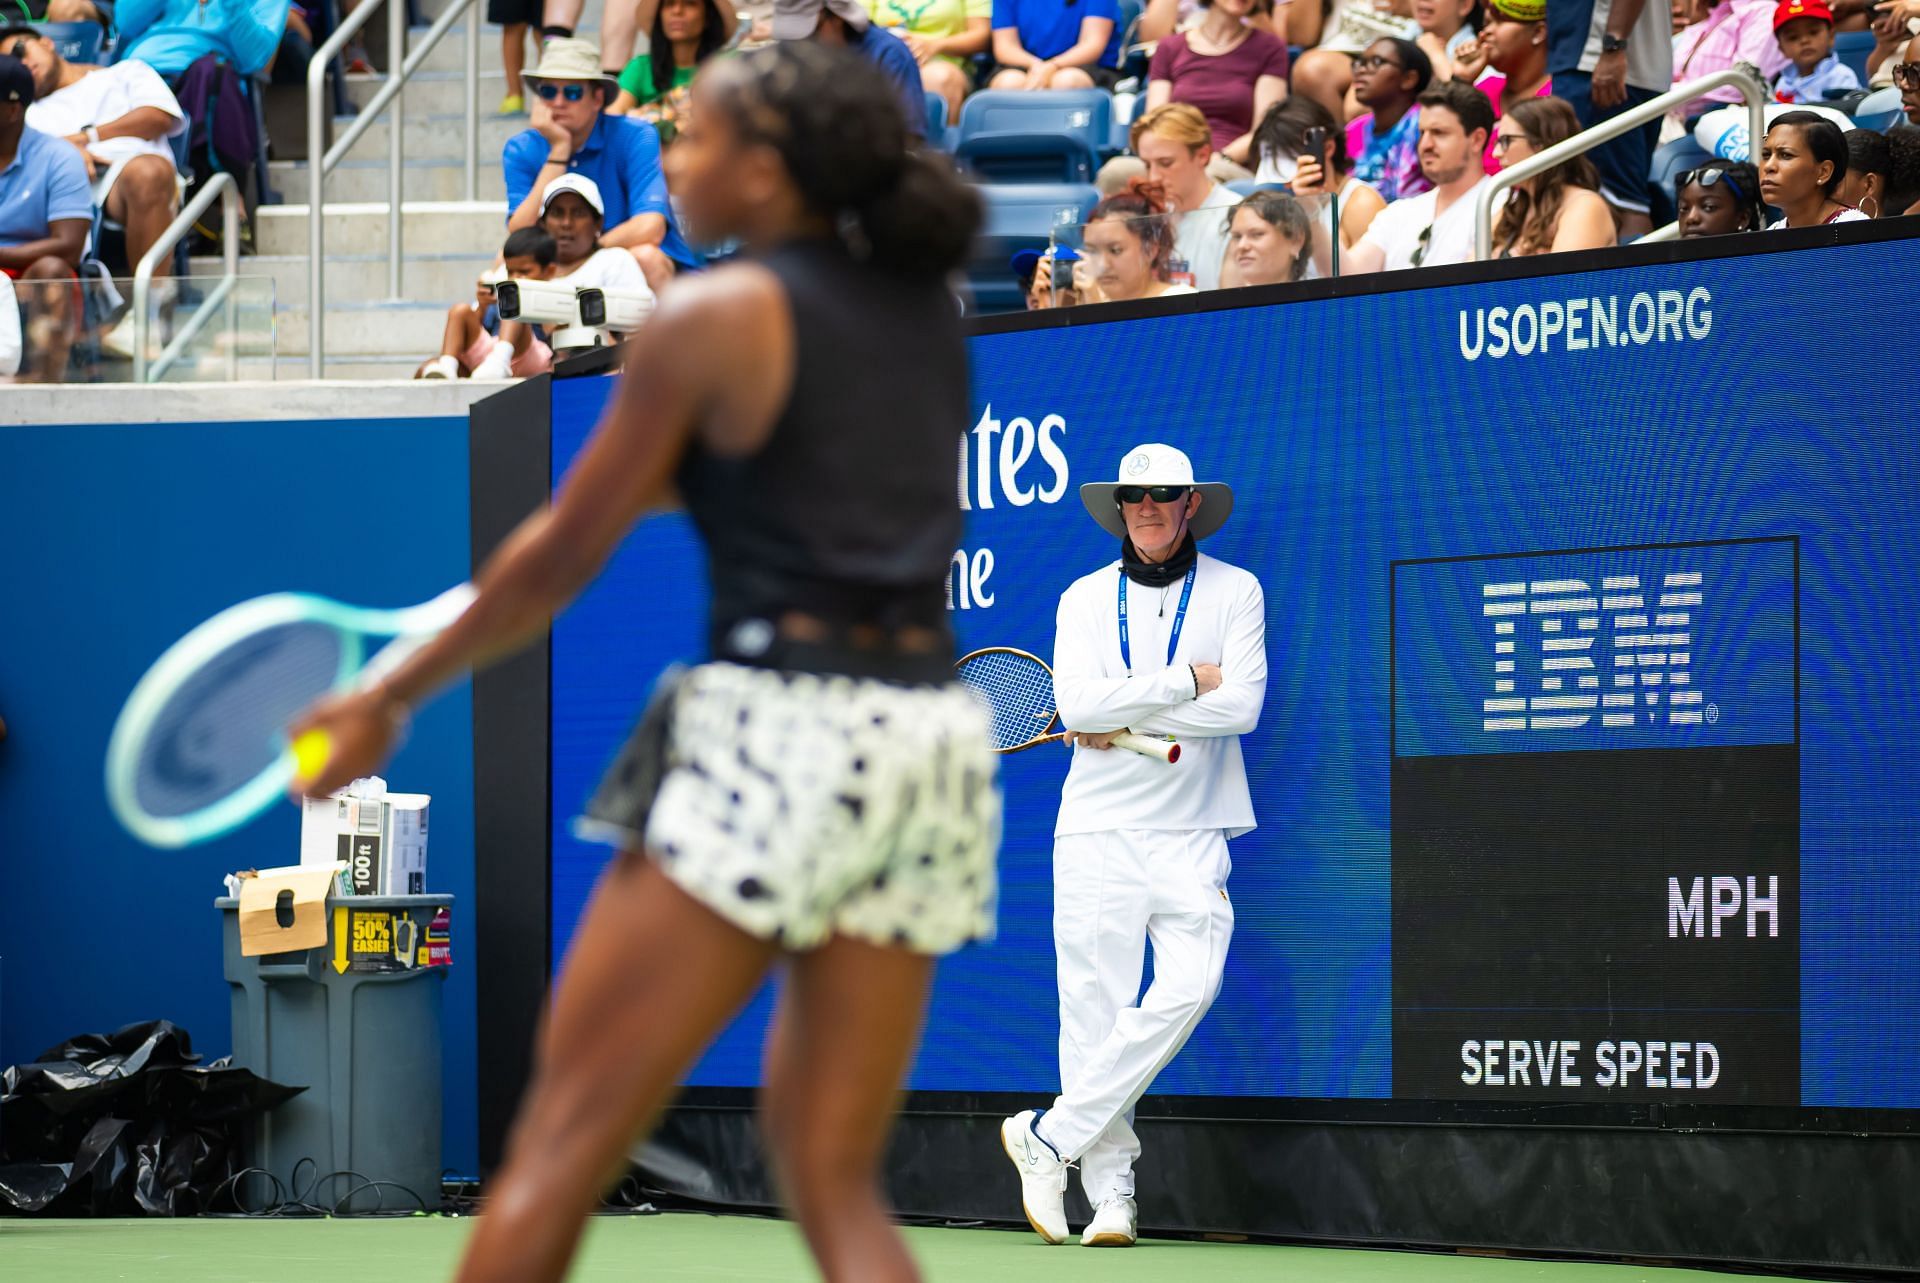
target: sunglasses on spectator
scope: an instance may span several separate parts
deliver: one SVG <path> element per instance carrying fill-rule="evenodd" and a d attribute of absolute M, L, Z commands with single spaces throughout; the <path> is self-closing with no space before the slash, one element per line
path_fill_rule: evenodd
<path fill-rule="evenodd" d="M 570 82 L 563 86 L 550 82 L 542 82 L 536 86 L 535 91 L 540 98 L 549 102 L 561 97 L 570 103 L 576 103 L 582 100 L 586 94 L 588 86 L 580 82 Z"/>
<path fill-rule="evenodd" d="M 1497 135 L 1494 140 L 1494 149 L 1496 153 L 1504 153 L 1513 143 L 1526 141 L 1526 135 L 1519 133 Z"/>
<path fill-rule="evenodd" d="M 1139 504 L 1149 495 L 1157 503 L 1171 503 L 1185 496 L 1188 492 L 1189 487 L 1177 485 L 1161 485 L 1152 487 L 1130 486 L 1117 486 L 1114 493 L 1119 502 L 1126 504 Z"/>
<path fill-rule="evenodd" d="M 1714 167 L 1703 167 L 1681 172 L 1676 179 L 1676 191 L 1695 184 L 1704 189 L 1723 183 L 1727 186 L 1738 199 L 1746 199 L 1739 185 L 1725 169 Z"/>
<path fill-rule="evenodd" d="M 1430 250 L 1434 226 L 1430 224 L 1419 233 L 1417 246 L 1410 259 L 1410 265 L 1416 268 L 1420 267 Z"/>
<path fill-rule="evenodd" d="M 1356 58 L 1354 62 L 1354 69 L 1358 71 L 1369 72 L 1385 67 L 1401 68 L 1401 64 L 1385 57 L 1374 55 L 1367 55 Z"/>
<path fill-rule="evenodd" d="M 1920 88 L 1920 63 L 1902 62 L 1893 67 L 1892 77 L 1897 86 L 1904 89 Z"/>

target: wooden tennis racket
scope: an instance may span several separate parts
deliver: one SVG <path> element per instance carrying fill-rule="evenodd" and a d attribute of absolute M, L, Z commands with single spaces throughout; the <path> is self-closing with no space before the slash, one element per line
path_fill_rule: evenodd
<path fill-rule="evenodd" d="M 1046 663 L 1030 653 L 1007 647 L 989 647 L 970 652 L 956 663 L 957 675 L 991 711 L 994 752 L 1013 753 L 1062 740 L 1067 732 L 1055 732 L 1059 719 L 1052 671 Z M 1170 764 L 1178 762 L 1181 751 L 1179 743 L 1123 730 L 1113 737 L 1112 745 Z"/>

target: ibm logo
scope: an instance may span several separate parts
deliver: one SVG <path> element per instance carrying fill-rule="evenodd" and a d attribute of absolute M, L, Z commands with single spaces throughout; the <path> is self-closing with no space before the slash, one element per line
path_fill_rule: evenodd
<path fill-rule="evenodd" d="M 1693 685 L 1690 669 L 1693 613 L 1701 604 L 1702 576 L 1697 572 L 1665 573 L 1657 593 L 1643 587 L 1639 574 L 1602 577 L 1597 592 L 1586 579 L 1565 579 L 1491 582 L 1483 585 L 1483 617 L 1493 621 L 1494 695 L 1483 700 L 1484 731 L 1558 730 L 1584 728 L 1597 715 L 1603 727 L 1696 725 L 1717 720 L 1718 712 Z M 1528 656 L 1538 654 L 1538 690 L 1518 691 L 1521 647 Z"/>

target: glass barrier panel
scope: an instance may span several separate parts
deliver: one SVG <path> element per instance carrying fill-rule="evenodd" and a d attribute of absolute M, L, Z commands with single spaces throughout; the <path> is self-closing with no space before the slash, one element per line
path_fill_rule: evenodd
<path fill-rule="evenodd" d="M 1033 307 L 1054 307 L 1167 296 L 1223 288 L 1271 284 L 1333 276 L 1339 271 L 1338 200 L 1328 193 L 1296 197 L 1279 187 L 1257 189 L 1234 205 L 1180 213 L 1100 217 L 1086 223 L 1057 227 L 1036 272 L 1028 303 Z M 1055 269 L 1071 263 L 1071 279 Z"/>
<path fill-rule="evenodd" d="M 275 378 L 275 279 L 262 275 L 243 275 L 228 279 L 213 275 L 155 279 L 149 300 L 145 379 L 150 382 L 227 382 Z M 20 320 L 21 351 L 18 369 L 7 382 L 119 383 L 136 381 L 137 330 L 132 279 L 90 276 L 75 280 L 19 280 L 12 283 Z"/>

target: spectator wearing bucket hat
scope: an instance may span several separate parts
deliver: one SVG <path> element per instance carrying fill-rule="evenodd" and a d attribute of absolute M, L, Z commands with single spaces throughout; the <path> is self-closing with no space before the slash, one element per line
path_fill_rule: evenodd
<path fill-rule="evenodd" d="M 556 39 L 546 43 L 539 66 L 525 76 L 533 100 L 531 127 L 508 140 L 502 153 L 511 231 L 539 222 L 548 186 L 565 174 L 579 174 L 592 180 L 603 201 L 604 225 L 601 244 L 631 252 L 656 290 L 678 269 L 695 266 L 698 262 L 678 231 L 669 202 L 657 132 L 652 124 L 635 118 L 609 116 L 603 112 L 616 90 L 616 82 L 600 69 L 598 49 L 588 40 Z"/>
<path fill-rule="evenodd" d="M 927 119 L 923 82 L 918 63 L 911 49 L 892 32 L 874 25 L 862 0 L 774 0 L 771 34 L 775 40 L 811 40 L 848 49 L 874 63 L 897 86 L 910 131 L 916 138 L 924 138 Z"/>
<path fill-rule="evenodd" d="M 1167 444 L 1145 444 L 1121 457 L 1116 481 L 1082 484 L 1080 498 L 1100 528 L 1120 540 L 1120 557 L 1070 585 L 1060 598 L 1053 666 L 1060 715 L 1074 749 L 1055 830 L 1054 897 L 1062 1091 L 1048 1110 L 1022 1111 L 1002 1124 L 1002 1145 L 1020 1173 L 1026 1217 L 1041 1237 L 1058 1244 L 1068 1233 L 1063 1201 L 1069 1164 L 1077 1163 L 1094 1218 L 1080 1239 L 1087 1246 L 1130 1246 L 1136 1238 L 1133 1167 L 1142 1150 L 1131 1124 L 1134 1106 L 1195 1030 L 1218 992 L 1235 916 L 1226 889 L 1229 839 L 1253 830 L 1255 821 L 1239 739 L 1258 723 L 1266 687 L 1263 592 L 1253 574 L 1200 552 L 1197 543 L 1219 529 L 1233 509 L 1233 491 L 1223 482 L 1196 482 L 1188 456 Z M 1177 737 L 1183 750 L 1177 765 L 1112 747 L 1113 734 L 1123 730 Z M 1148 940 L 1153 944 L 1153 980 L 1143 997 L 1139 985 Z"/>

